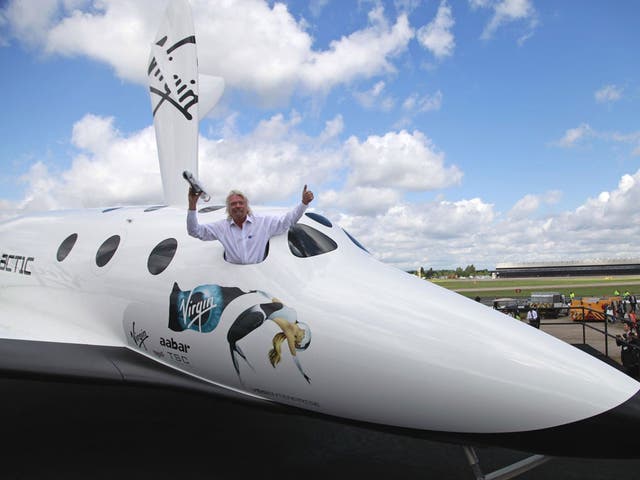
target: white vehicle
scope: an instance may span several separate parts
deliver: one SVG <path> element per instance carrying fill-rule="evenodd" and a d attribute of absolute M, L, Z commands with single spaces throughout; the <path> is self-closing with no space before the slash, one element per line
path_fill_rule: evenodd
<path fill-rule="evenodd" d="M 149 66 L 152 102 L 167 206 L 144 206 L 49 212 L 24 216 L 0 223 L 0 371 L 7 372 L 185 387 L 248 402 L 256 402 L 362 424 L 368 427 L 470 445 L 492 445 L 557 456 L 636 457 L 639 451 L 633 443 L 611 441 L 635 433 L 640 425 L 640 383 L 612 367 L 547 334 L 474 301 L 377 261 L 339 226 L 315 212 L 307 213 L 288 234 L 272 238 L 265 261 L 250 266 L 226 263 L 219 242 L 203 242 L 186 235 L 187 187 L 181 173 L 187 169 L 197 178 L 197 139 L 198 109 L 206 96 L 202 80 L 181 91 L 178 79 L 197 78 L 196 43 L 187 0 L 171 2 L 168 17 L 155 41 Z M 221 218 L 225 211 L 214 206 L 199 213 L 203 223 Z M 284 323 L 297 329 L 295 343 L 281 343 Z M 281 210 L 253 205 L 254 211 L 267 214 Z M 213 79 L 214 95 L 219 97 L 222 81 Z"/>

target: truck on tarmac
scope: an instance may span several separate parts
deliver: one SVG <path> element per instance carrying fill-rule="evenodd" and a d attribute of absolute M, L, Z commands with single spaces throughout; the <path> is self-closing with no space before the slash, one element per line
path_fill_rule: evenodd
<path fill-rule="evenodd" d="M 535 306 L 540 317 L 549 318 L 557 318 L 560 316 L 566 316 L 569 312 L 569 305 L 564 295 L 558 292 L 532 292 L 530 299 L 530 305 Z"/>
<path fill-rule="evenodd" d="M 602 297 L 584 297 L 572 300 L 571 305 L 571 319 L 575 321 L 604 321 L 607 316 L 607 307 L 615 305 L 623 301 L 623 296 L 604 296 Z M 609 320 L 613 320 L 611 317 Z"/>

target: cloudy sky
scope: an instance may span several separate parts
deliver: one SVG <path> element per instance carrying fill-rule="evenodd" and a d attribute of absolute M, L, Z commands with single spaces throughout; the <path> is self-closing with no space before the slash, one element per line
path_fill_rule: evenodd
<path fill-rule="evenodd" d="M 232 188 L 243 189 L 255 204 L 292 205 L 305 183 L 317 194 L 312 208 L 342 225 L 378 258 L 401 268 L 495 267 L 500 262 L 557 261 L 640 257 L 640 30 L 638 1 L 438 0 L 318 0 L 279 2 L 256 0 L 191 0 L 201 72 L 224 77 L 227 87 L 219 104 L 201 123 L 199 145 L 200 176 L 219 200 Z M 160 0 L 0 0 L 0 86 L 5 93 L 0 123 L 0 219 L 37 210 L 161 203 L 163 198 L 145 69 L 149 52 L 166 3 Z"/>

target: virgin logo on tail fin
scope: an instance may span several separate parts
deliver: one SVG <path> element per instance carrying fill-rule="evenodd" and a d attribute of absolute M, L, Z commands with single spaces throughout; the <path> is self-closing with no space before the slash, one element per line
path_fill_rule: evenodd
<path fill-rule="evenodd" d="M 224 81 L 218 77 L 202 77 L 202 86 L 198 71 L 196 39 L 190 5 L 187 0 L 171 0 L 151 48 L 147 70 L 156 141 L 165 201 L 169 205 L 186 206 L 187 191 L 181 177 L 185 170 L 192 172 L 194 176 L 198 177 L 198 121 L 217 103 L 224 89 Z M 201 89 L 204 101 L 201 107 Z"/>
<path fill-rule="evenodd" d="M 195 36 L 192 35 L 179 40 L 175 44 L 164 49 L 167 40 L 167 36 L 162 37 L 152 48 L 152 56 L 148 69 L 150 80 L 149 84 L 154 117 L 166 101 L 170 105 L 166 108 L 175 108 L 190 122 L 194 117 L 189 109 L 197 110 L 198 97 L 196 79 L 187 80 L 180 77 L 180 72 L 173 71 L 171 63 L 173 59 L 172 52 L 182 46 L 189 44 L 195 44 Z"/>

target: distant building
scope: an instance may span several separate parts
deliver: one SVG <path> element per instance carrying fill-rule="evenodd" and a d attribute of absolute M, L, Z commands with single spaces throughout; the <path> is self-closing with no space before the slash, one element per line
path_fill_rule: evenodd
<path fill-rule="evenodd" d="M 574 276 L 622 275 L 635 275 L 640 274 L 640 259 L 602 259 L 604 260 L 553 262 L 499 263 L 496 266 L 495 274 L 500 278 L 527 277 L 551 277 Z"/>

